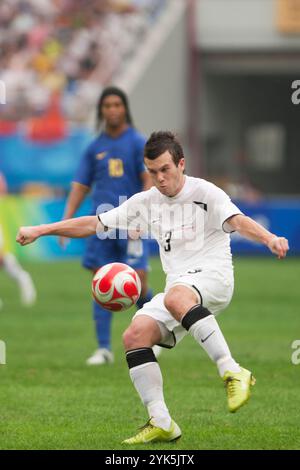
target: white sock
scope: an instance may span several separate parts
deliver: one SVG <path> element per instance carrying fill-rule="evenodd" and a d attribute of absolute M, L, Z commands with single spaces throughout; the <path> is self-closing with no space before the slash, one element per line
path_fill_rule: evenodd
<path fill-rule="evenodd" d="M 160 368 L 157 362 L 149 362 L 132 368 L 129 370 L 131 379 L 143 403 L 147 408 L 149 417 L 152 418 L 155 425 L 165 430 L 169 430 L 171 425 L 171 418 L 167 407 L 164 400 L 163 391 L 163 381 Z"/>
<path fill-rule="evenodd" d="M 18 262 L 16 258 L 13 254 L 9 253 L 8 253 L 4 255 L 3 260 L 3 265 L 4 269 L 11 278 L 20 283 L 22 280 L 23 275 L 24 277 L 25 272 Z"/>
<path fill-rule="evenodd" d="M 190 327 L 189 332 L 203 348 L 211 359 L 217 365 L 220 376 L 223 377 L 226 371 L 235 372 L 240 372 L 241 370 L 238 364 L 234 360 L 231 355 L 229 348 L 217 322 L 213 315 L 209 315 L 203 319 L 199 320 Z"/>

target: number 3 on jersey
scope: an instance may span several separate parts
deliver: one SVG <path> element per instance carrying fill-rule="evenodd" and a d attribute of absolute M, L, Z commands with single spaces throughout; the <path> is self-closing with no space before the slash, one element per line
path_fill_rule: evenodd
<path fill-rule="evenodd" d="M 124 172 L 123 161 L 120 159 L 109 159 L 109 163 L 108 161 L 109 167 L 109 176 L 114 177 L 119 177 L 123 176 Z"/>
<path fill-rule="evenodd" d="M 171 243 L 170 245 L 171 241 L 172 233 L 173 232 L 169 231 L 165 233 L 165 238 L 164 251 L 166 252 L 170 252 L 171 250 Z"/>

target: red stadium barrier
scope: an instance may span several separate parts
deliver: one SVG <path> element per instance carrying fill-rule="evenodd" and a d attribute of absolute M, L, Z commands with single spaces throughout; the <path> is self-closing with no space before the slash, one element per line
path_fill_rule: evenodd
<path fill-rule="evenodd" d="M 27 123 L 27 130 L 26 137 L 32 140 L 40 142 L 52 142 L 66 137 L 67 131 L 67 125 L 65 119 L 60 111 L 60 95 L 53 95 L 50 106 L 46 113 L 41 117 L 34 118 L 30 119 Z"/>

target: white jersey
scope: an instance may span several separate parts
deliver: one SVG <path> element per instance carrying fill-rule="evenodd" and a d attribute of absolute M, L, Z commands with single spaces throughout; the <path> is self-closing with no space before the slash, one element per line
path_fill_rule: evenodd
<path fill-rule="evenodd" d="M 203 179 L 185 176 L 184 186 L 176 196 L 170 197 L 161 194 L 157 188 L 153 187 L 149 190 L 136 194 L 118 207 L 105 213 L 100 214 L 99 219 L 105 227 L 140 231 L 144 239 L 146 233 L 156 239 L 159 245 L 160 255 L 163 269 L 167 276 L 167 283 L 188 271 L 199 270 L 206 268 L 213 270 L 225 270 L 228 274 L 233 271 L 230 244 L 230 235 L 226 231 L 224 224 L 228 218 L 241 212 L 231 201 L 225 192 L 213 184 Z"/>

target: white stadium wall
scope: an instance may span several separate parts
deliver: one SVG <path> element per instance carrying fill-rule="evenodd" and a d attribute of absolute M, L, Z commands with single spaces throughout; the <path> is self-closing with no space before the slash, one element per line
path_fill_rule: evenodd
<path fill-rule="evenodd" d="M 182 0 L 172 0 L 159 21 L 150 33 L 148 39 L 141 49 L 141 53 L 135 58 L 134 62 L 128 68 L 126 76 L 120 77 L 118 84 L 126 89 L 129 93 L 132 110 L 137 128 L 148 136 L 152 131 L 169 129 L 177 132 L 182 135 L 185 131 L 186 125 L 187 59 L 187 42 L 185 4 Z"/>
<path fill-rule="evenodd" d="M 300 41 L 299 35 L 287 35 L 280 32 L 277 25 L 278 21 L 278 4 L 276 0 L 196 0 L 197 6 L 197 39 L 199 47 L 207 51 L 220 50 L 243 50 L 247 49 L 266 50 L 298 50 Z"/>

